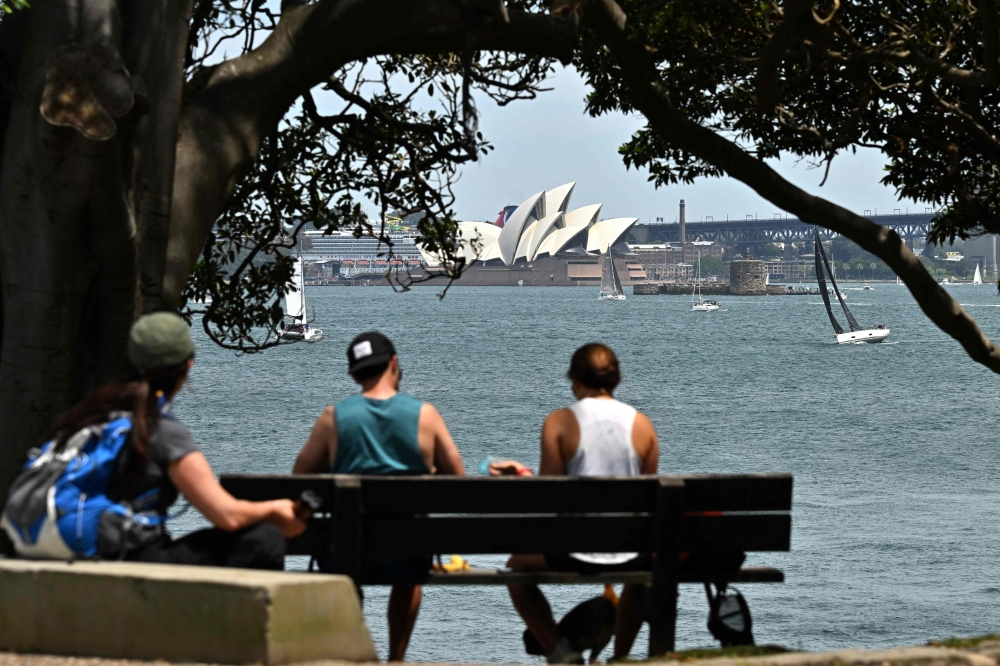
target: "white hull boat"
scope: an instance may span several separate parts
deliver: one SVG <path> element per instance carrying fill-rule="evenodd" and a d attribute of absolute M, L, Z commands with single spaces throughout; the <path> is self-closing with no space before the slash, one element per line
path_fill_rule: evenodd
<path fill-rule="evenodd" d="M 721 306 L 720 302 L 713 300 L 703 300 L 701 295 L 700 282 L 700 250 L 698 256 L 698 263 L 696 281 L 696 286 L 692 293 L 691 312 L 709 312 L 719 310 Z"/>
<path fill-rule="evenodd" d="M 815 238 L 814 245 L 815 267 L 818 286 L 830 321 L 835 331 L 835 337 L 838 344 L 878 343 L 884 341 L 890 333 L 890 329 L 886 325 L 878 324 L 872 328 L 865 328 L 855 319 L 838 287 L 817 230 L 814 230 Z M 836 297 L 848 321 L 850 331 L 845 331 L 834 314 L 831 303 L 830 291 Z M 828 275 L 832 288 L 828 289 L 826 283 Z M 869 290 L 871 286 L 865 285 Z"/>
<path fill-rule="evenodd" d="M 718 302 L 710 300 L 706 300 L 704 301 L 699 301 L 692 304 L 691 309 L 693 311 L 705 311 L 705 312 L 718 310 L 721 306 Z"/>
<path fill-rule="evenodd" d="M 884 327 L 880 328 L 876 328 L 842 333 L 843 334 L 836 334 L 838 344 L 865 343 L 876 343 L 884 341 L 888 336 L 890 332 L 890 328 Z"/>

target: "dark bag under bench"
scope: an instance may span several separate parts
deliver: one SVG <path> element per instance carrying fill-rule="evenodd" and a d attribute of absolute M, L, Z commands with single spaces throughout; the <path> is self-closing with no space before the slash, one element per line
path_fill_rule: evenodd
<path fill-rule="evenodd" d="M 718 555 L 790 550 L 792 479 L 790 474 L 749 474 L 745 475 L 676 475 L 633 477 L 366 477 L 339 475 L 223 475 L 221 484 L 237 498 L 256 500 L 300 497 L 309 490 L 323 502 L 305 534 L 289 542 L 289 555 L 330 556 L 334 572 L 350 576 L 360 585 L 380 583 L 365 578 L 362 570 L 423 554 L 470 554 L 620 552 L 654 553 L 652 570 L 591 575 L 561 572 L 525 572 L 481 569 L 461 572 L 429 574 L 426 584 L 464 585 L 519 584 L 643 583 L 649 586 L 650 657 L 674 650 L 678 583 L 784 582 L 783 572 L 769 567 L 714 567 L 712 562 L 730 559 Z"/>

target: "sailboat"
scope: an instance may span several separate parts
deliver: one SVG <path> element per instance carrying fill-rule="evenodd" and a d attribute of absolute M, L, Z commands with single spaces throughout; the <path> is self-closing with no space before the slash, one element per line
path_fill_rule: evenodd
<path fill-rule="evenodd" d="M 302 258 L 298 256 L 294 265 L 293 283 L 294 290 L 287 292 L 285 296 L 285 322 L 281 330 L 277 334 L 279 340 L 291 342 L 296 341 L 316 342 L 323 339 L 324 335 L 321 329 L 312 327 L 306 316 L 304 270 Z"/>
<path fill-rule="evenodd" d="M 700 281 L 700 252 L 699 250 L 698 259 L 696 285 L 692 292 L 691 311 L 713 311 L 717 310 L 721 307 L 721 303 L 714 300 L 703 300 L 701 296 Z M 697 293 L 697 300 L 694 299 Z"/>
<path fill-rule="evenodd" d="M 817 230 L 814 230 L 815 236 L 815 266 L 817 281 L 830 321 L 834 328 L 838 344 L 870 342 L 881 342 L 890 334 L 890 329 L 884 325 L 878 323 L 873 329 L 864 329 L 856 320 L 841 296 L 831 269 Z M 833 313 L 829 292 L 826 284 L 825 275 L 829 275 L 833 290 L 849 322 L 850 332 L 845 332 Z"/>
<path fill-rule="evenodd" d="M 626 300 L 623 290 L 622 284 L 613 260 L 612 254 L 610 247 L 606 253 L 602 271 L 601 287 L 599 295 L 599 300 Z"/>
<path fill-rule="evenodd" d="M 975 273 L 973 279 L 973 285 L 979 285 L 983 283 L 982 277 L 978 263 L 976 266 Z"/>

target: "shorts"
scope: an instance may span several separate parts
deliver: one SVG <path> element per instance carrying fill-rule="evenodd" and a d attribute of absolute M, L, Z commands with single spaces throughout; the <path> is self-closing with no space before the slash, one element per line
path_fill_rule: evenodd
<path fill-rule="evenodd" d="M 559 553 L 557 554 L 544 554 L 543 556 L 550 570 L 561 572 L 571 572 L 590 575 L 606 572 L 642 571 L 651 569 L 652 559 L 650 555 L 639 554 L 634 558 L 625 562 L 611 565 L 590 563 L 573 557 L 567 553 Z"/>
<path fill-rule="evenodd" d="M 433 557 L 429 555 L 417 555 L 403 560 L 376 567 L 363 568 L 361 576 L 363 584 L 417 585 L 426 582 L 433 564 Z M 317 558 L 317 563 L 320 570 L 325 573 L 332 573 L 332 559 L 328 554 Z"/>

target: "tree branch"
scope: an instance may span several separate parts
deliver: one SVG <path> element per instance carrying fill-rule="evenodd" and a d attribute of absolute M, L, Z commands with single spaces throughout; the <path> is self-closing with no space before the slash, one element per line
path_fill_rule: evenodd
<path fill-rule="evenodd" d="M 642 40 L 626 31 L 627 17 L 614 0 L 585 1 L 581 26 L 590 30 L 608 48 L 630 93 L 630 101 L 647 119 L 651 127 L 669 143 L 716 167 L 749 186 L 762 196 L 784 210 L 794 213 L 804 222 L 825 227 L 844 235 L 883 260 L 902 278 L 925 314 L 940 328 L 958 341 L 972 359 L 1000 374 L 1000 348 L 981 331 L 973 318 L 938 285 L 896 233 L 821 198 L 813 196 L 788 182 L 767 165 L 722 136 L 688 119 L 674 108 L 659 82 L 659 74 Z"/>
<path fill-rule="evenodd" d="M 258 156 L 262 142 L 298 97 L 348 63 L 377 55 L 462 53 L 472 39 L 477 50 L 508 51 L 569 62 L 578 39 L 574 22 L 546 15 L 510 10 L 508 25 L 485 18 L 470 26 L 468 9 L 450 0 L 322 0 L 312 5 L 289 7 L 265 43 L 253 51 L 213 69 L 201 90 L 190 90 L 180 128 L 171 225 L 164 290 L 167 300 L 179 304 L 181 290 L 212 226 L 230 196 L 235 185 Z"/>

